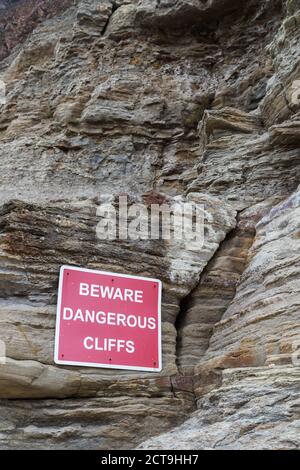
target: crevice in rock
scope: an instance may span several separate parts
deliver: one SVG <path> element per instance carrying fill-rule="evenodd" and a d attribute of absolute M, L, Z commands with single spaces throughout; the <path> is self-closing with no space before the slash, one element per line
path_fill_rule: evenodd
<path fill-rule="evenodd" d="M 256 232 L 255 227 L 258 215 L 252 215 L 253 219 L 250 223 L 245 210 L 239 213 L 237 217 L 237 227 L 228 233 L 215 254 L 209 262 L 200 277 L 198 285 L 181 301 L 180 308 L 175 325 L 177 331 L 176 350 L 176 359 L 179 372 L 184 375 L 193 375 L 193 369 L 205 354 L 209 346 L 209 342 L 213 332 L 215 324 L 220 321 L 235 296 L 238 283 L 248 263 L 248 255 L 254 241 Z"/>
<path fill-rule="evenodd" d="M 187 321 L 186 315 L 195 304 L 195 295 L 198 291 L 201 286 L 203 281 L 209 272 L 211 267 L 222 251 L 222 248 L 227 241 L 231 238 L 233 233 L 237 229 L 234 229 L 228 233 L 226 237 L 221 243 L 218 249 L 212 258 L 208 263 L 201 275 L 198 283 L 196 287 L 185 297 L 181 300 L 180 305 L 180 309 L 176 319 L 175 326 L 177 332 L 176 343 L 176 362 L 178 369 L 180 373 L 184 373 L 180 363 L 180 356 L 182 355 L 184 348 L 182 335 L 182 331 Z"/>
<path fill-rule="evenodd" d="M 252 262 L 252 256 L 249 256 L 256 238 L 258 224 L 264 217 L 268 218 L 270 214 L 274 213 L 274 208 L 279 204 L 284 203 L 286 196 L 280 195 L 266 200 L 239 213 L 239 224 L 238 229 L 243 237 L 248 230 L 248 235 L 252 236 L 252 240 L 245 252 L 244 261 L 244 268 L 240 273 L 231 299 L 214 325 L 214 330 L 210 336 L 208 341 L 206 350 L 196 366 L 194 372 L 195 388 L 194 390 L 197 402 L 205 395 L 213 390 L 222 386 L 223 378 L 223 371 L 226 369 L 237 369 L 250 367 L 257 368 L 262 367 L 266 365 L 266 351 L 259 347 L 259 340 L 254 350 L 253 348 L 253 339 L 245 336 L 242 339 L 238 336 L 232 344 L 233 347 L 226 353 L 226 349 L 219 344 L 216 349 L 216 340 L 218 333 L 223 327 L 226 322 L 234 323 L 236 318 L 240 317 L 241 301 L 241 293 L 240 288 L 237 296 L 237 288 L 245 282 L 245 278 L 244 274 Z M 284 356 L 281 351 L 279 359 L 283 360 Z M 253 324 L 257 324 L 257 318 L 253 318 Z M 281 291 L 281 296 L 289 293 Z M 253 251 L 254 258 L 256 252 Z"/>

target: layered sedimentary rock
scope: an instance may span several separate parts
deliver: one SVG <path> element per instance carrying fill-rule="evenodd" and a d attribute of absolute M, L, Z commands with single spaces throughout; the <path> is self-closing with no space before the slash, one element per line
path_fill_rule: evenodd
<path fill-rule="evenodd" d="M 190 420 L 170 433 L 149 441 L 141 448 L 166 449 L 275 449 L 292 449 L 299 448 L 299 333 L 298 313 L 299 309 L 299 214 L 299 192 L 272 209 L 258 224 L 255 244 L 251 250 L 251 261 L 242 276 L 235 297 L 220 322 L 216 324 L 207 349 L 196 368 L 195 394 L 198 399 L 198 410 Z M 194 302 L 197 303 L 197 295 L 193 294 Z M 200 284 L 197 291 L 205 290 Z"/>
<path fill-rule="evenodd" d="M 226 238 L 215 255 L 202 273 L 198 285 L 184 300 L 181 306 L 180 314 L 177 319 L 178 338 L 177 343 L 177 357 L 181 373 L 185 375 L 194 375 L 194 369 L 207 350 L 214 328 L 223 317 L 235 296 L 236 289 L 246 268 L 250 249 L 252 247 L 256 231 L 256 224 L 270 209 L 276 202 L 276 198 L 272 198 L 243 211 L 239 214 L 236 227 Z"/>
<path fill-rule="evenodd" d="M 230 108 L 224 108 L 219 111 L 207 111 L 202 121 L 200 131 L 203 148 L 203 157 L 197 167 L 198 176 L 188 187 L 188 191 L 200 191 L 216 195 L 229 202 L 239 210 L 242 210 L 275 195 L 290 195 L 299 183 L 300 155 L 298 146 L 290 145 L 282 139 L 275 139 L 274 134 L 277 128 L 272 128 L 271 133 L 259 126 L 261 115 L 247 115 Z M 297 133 L 296 128 L 293 133 Z"/>
<path fill-rule="evenodd" d="M 72 0 L 5 0 L 0 2 L 0 60 L 6 57 L 13 49 L 17 45 L 28 36 L 40 22 L 63 11 L 72 5 Z"/>
<path fill-rule="evenodd" d="M 223 382 L 221 387 L 205 395 L 198 403 L 199 411 L 192 418 L 176 429 L 155 439 L 150 440 L 140 447 L 143 449 L 171 449 L 226 450 L 255 450 L 259 449 L 272 450 L 276 449 L 285 450 L 291 450 L 298 449 L 300 445 L 299 394 L 299 368 L 280 367 L 272 369 L 258 368 L 244 369 L 229 369 L 223 373 Z"/>
<path fill-rule="evenodd" d="M 253 127 L 253 115 L 241 116 L 237 124 L 237 112 L 229 109 L 207 112 L 199 127 L 203 157 L 198 168 L 198 176 L 192 183 L 193 190 L 200 188 L 211 193 L 218 192 L 240 210 L 238 228 L 221 247 L 204 272 L 198 286 L 189 297 L 182 318 L 180 334 L 182 345 L 179 351 L 182 370 L 195 375 L 194 390 L 198 409 L 190 420 L 171 432 L 146 442 L 141 448 L 177 449 L 299 449 L 299 337 L 299 324 L 298 317 L 300 296 L 299 291 L 299 192 L 297 188 L 298 176 L 294 180 L 285 172 L 298 171 L 299 148 L 297 144 L 299 137 L 299 85 L 297 72 L 299 65 L 299 53 L 296 49 L 298 34 L 299 5 L 295 2 L 287 2 L 286 19 L 269 48 L 274 58 L 275 73 L 267 87 L 267 92 L 256 114 L 262 121 L 262 132 Z M 189 330 L 199 330 L 200 340 L 197 344 L 197 332 L 188 342 Z M 242 240 L 237 230 L 242 223 Z M 184 349 L 184 341 L 190 344 Z M 266 168 L 264 158 L 269 161 Z M 251 233 L 254 240 L 248 240 Z M 220 134 L 214 135 L 216 128 Z M 243 157 L 235 160 L 236 155 Z"/>
<path fill-rule="evenodd" d="M 76 398 L 72 406 L 99 408 L 96 420 L 106 420 L 106 425 L 98 432 L 98 447 L 118 447 L 136 443 L 138 438 L 146 437 L 149 430 L 157 427 L 156 421 L 167 427 L 183 418 L 195 406 L 191 380 L 181 383 L 176 366 L 176 334 L 175 323 L 180 301 L 197 282 L 204 267 L 217 249 L 220 242 L 236 224 L 235 211 L 211 197 L 204 196 L 197 202 L 206 205 L 209 233 L 202 248 L 197 251 L 193 250 L 176 240 L 164 243 L 150 242 L 106 242 L 96 239 L 96 227 L 100 219 L 96 217 L 97 205 L 88 199 L 76 205 L 58 203 L 52 206 L 46 205 L 42 206 L 16 201 L 3 205 L 1 211 L 1 270 L 0 274 L 1 290 L 1 340 L 5 342 L 7 359 L 0 369 L 0 397 L 8 399 Z M 93 268 L 155 277 L 164 281 L 164 291 L 162 303 L 163 357 L 164 368 L 161 374 L 142 374 L 94 369 L 58 367 L 53 365 L 57 276 L 62 263 Z M 57 416 L 65 414 L 70 426 L 74 426 L 74 432 L 68 432 L 56 421 L 56 425 L 65 434 L 64 445 L 78 446 L 76 437 L 82 424 L 78 414 L 73 415 L 69 410 L 70 400 L 66 409 L 56 402 L 45 402 L 44 407 L 50 406 Z M 37 447 L 43 447 L 47 435 L 53 446 L 60 446 L 60 440 L 53 429 L 53 436 L 42 429 L 40 437 L 33 433 L 25 446 L 30 446 L 35 438 L 42 442 Z M 39 414 L 42 404 L 31 401 L 34 426 L 43 427 L 44 417 Z M 18 424 L 15 435 L 21 435 L 28 415 L 20 402 Z M 139 418 L 139 432 L 126 433 L 128 422 Z M 124 434 L 124 440 L 109 437 L 117 425 Z M 5 439 L 3 445 L 16 446 L 20 444 L 18 436 L 11 445 Z M 94 445 L 92 440 L 80 445 L 90 448 Z M 124 403 L 117 412 L 115 402 L 119 400 Z M 87 396 L 95 400 L 87 401 Z"/>
<path fill-rule="evenodd" d="M 175 427 L 173 432 L 145 443 L 142 447 L 177 448 L 299 448 L 297 388 L 299 384 L 298 340 L 299 332 L 299 179 L 300 175 L 298 69 L 299 2 L 264 1 L 188 0 L 167 1 L 137 0 L 83 0 L 61 3 L 58 11 L 55 2 L 34 2 L 41 14 L 31 16 L 30 29 L 23 28 L 25 2 L 4 15 L 15 15 L 18 34 L 8 48 L 10 27 L 5 27 L 4 55 L 10 54 L 1 64 L 1 78 L 6 84 L 6 102 L 0 106 L 0 196 L 0 339 L 6 345 L 6 364 L 0 364 L 0 448 L 132 448 L 149 438 Z M 163 371 L 153 374 L 54 365 L 53 356 L 56 297 L 59 267 L 64 264 L 159 278 L 163 281 Z M 102 241 L 96 237 L 97 208 L 106 200 L 118 207 L 118 195 L 127 196 L 129 203 L 194 203 L 205 210 L 205 236 L 203 246 L 193 247 L 184 240 Z M 194 417 L 176 429 L 194 411 Z"/>

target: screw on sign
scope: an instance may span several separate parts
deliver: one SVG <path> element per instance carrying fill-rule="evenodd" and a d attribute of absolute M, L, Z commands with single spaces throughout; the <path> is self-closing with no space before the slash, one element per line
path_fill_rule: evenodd
<path fill-rule="evenodd" d="M 159 280 L 127 275 L 123 275 L 68 266 L 62 266 L 60 273 L 56 328 L 55 351 L 55 363 L 61 364 L 134 370 L 160 371 L 162 367 L 161 350 L 161 284 Z"/>

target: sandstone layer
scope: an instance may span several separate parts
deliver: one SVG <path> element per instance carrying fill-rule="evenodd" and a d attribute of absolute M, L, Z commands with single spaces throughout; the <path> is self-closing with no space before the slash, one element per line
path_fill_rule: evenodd
<path fill-rule="evenodd" d="M 185 0 L 83 0 L 59 2 L 21 1 L 2 3 L 0 22 L 0 79 L 6 84 L 6 101 L 0 105 L 0 339 L 6 346 L 6 362 L 0 365 L 0 449 L 30 448 L 85 449 L 172 448 L 299 449 L 299 443 L 300 255 L 300 106 L 299 1 Z M 162 315 L 163 329 L 163 368 L 161 373 L 142 373 L 55 365 L 53 358 L 57 290 L 59 267 L 64 264 L 162 279 L 163 283 Z M 118 195 L 127 196 L 129 203 L 184 203 L 190 201 L 205 210 L 205 244 L 192 249 L 189 243 L 177 240 L 101 241 L 96 236 L 98 206 L 108 200 L 118 208 Z"/>

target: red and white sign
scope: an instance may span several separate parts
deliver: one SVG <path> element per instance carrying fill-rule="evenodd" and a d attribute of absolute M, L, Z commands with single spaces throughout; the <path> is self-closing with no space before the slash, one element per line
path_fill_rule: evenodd
<path fill-rule="evenodd" d="M 120 369 L 154 371 L 158 372 L 162 369 L 161 350 L 161 284 L 159 280 L 140 277 L 123 275 L 68 266 L 62 266 L 60 274 L 56 327 L 55 350 L 55 363 L 59 364 Z"/>

